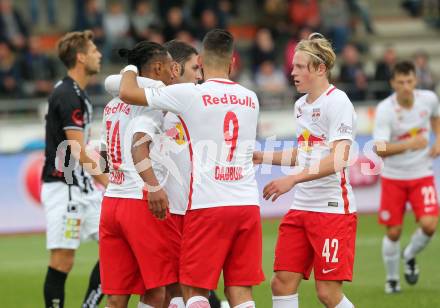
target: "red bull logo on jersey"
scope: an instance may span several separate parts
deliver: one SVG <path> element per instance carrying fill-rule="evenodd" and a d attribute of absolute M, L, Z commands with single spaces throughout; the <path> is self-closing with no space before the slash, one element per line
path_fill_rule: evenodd
<path fill-rule="evenodd" d="M 247 96 L 243 97 L 239 97 L 236 95 L 231 95 L 223 94 L 225 95 L 219 97 L 206 94 L 208 95 L 202 95 L 203 102 L 205 107 L 222 104 L 224 105 L 228 104 L 233 105 L 240 105 L 245 107 L 249 107 L 255 109 L 255 103 L 252 98 L 253 97 Z"/>
<path fill-rule="evenodd" d="M 126 114 L 127 115 L 129 114 L 131 109 L 130 105 L 126 104 L 122 102 L 119 102 L 116 106 L 112 107 L 106 106 L 104 109 L 104 114 L 107 115 L 108 115 L 121 112 Z"/>
<path fill-rule="evenodd" d="M 176 126 L 169 129 L 164 133 L 170 138 L 174 140 L 178 145 L 182 145 L 186 143 L 184 131 L 184 129 L 181 123 L 177 123 Z"/>
<path fill-rule="evenodd" d="M 407 132 L 397 137 L 397 138 L 399 141 L 414 137 L 425 132 L 427 132 L 427 129 L 425 128 L 412 128 Z"/>
<path fill-rule="evenodd" d="M 325 140 L 326 139 L 324 135 L 320 136 L 321 137 L 311 134 L 310 130 L 304 129 L 297 139 L 299 149 L 306 152 L 311 152 L 314 146 L 316 145 L 323 144 Z"/>

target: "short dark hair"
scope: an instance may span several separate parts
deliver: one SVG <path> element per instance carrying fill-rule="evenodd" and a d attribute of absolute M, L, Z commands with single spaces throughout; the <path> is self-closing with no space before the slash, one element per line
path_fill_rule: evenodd
<path fill-rule="evenodd" d="M 133 49 L 129 50 L 124 48 L 118 51 L 120 57 L 127 59 L 127 64 L 131 64 L 136 66 L 141 73 L 142 68 L 146 66 L 152 62 L 152 61 L 157 59 L 166 57 L 168 54 L 167 50 L 161 45 L 157 43 L 148 41 L 141 41 L 135 45 Z"/>
<path fill-rule="evenodd" d="M 392 79 L 398 74 L 408 75 L 411 73 L 415 73 L 416 71 L 413 62 L 409 61 L 401 61 L 397 63 L 396 63 L 393 68 L 391 73 L 391 77 Z"/>
<path fill-rule="evenodd" d="M 77 31 L 68 33 L 61 38 L 58 42 L 57 47 L 59 60 L 60 59 L 68 70 L 72 68 L 76 65 L 76 59 L 77 53 L 83 53 L 87 52 L 88 46 L 89 41 L 93 41 L 94 36 L 92 31 L 86 30 L 81 32 Z"/>
<path fill-rule="evenodd" d="M 222 29 L 213 29 L 206 34 L 202 42 L 204 54 L 205 53 L 209 54 L 209 57 L 205 60 L 212 60 L 216 62 L 220 62 L 226 60 L 228 60 L 232 57 L 234 45 L 234 39 L 232 35 L 229 31 Z"/>
<path fill-rule="evenodd" d="M 198 55 L 198 53 L 196 49 L 192 46 L 184 42 L 177 40 L 173 40 L 166 42 L 163 46 L 165 47 L 172 57 L 174 61 L 175 61 L 181 65 L 181 77 L 184 73 L 185 67 L 184 67 L 186 62 L 190 59 L 193 54 Z"/>

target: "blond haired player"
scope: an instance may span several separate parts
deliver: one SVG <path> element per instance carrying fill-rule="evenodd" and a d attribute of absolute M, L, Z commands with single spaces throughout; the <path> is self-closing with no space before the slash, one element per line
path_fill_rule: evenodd
<path fill-rule="evenodd" d="M 384 100 L 377 106 L 374 138 L 378 155 L 384 158 L 384 167 L 382 171 L 382 186 L 381 203 L 379 213 L 379 222 L 386 227 L 386 234 L 383 239 L 382 248 L 382 254 L 386 272 L 385 293 L 395 293 L 401 290 L 399 280 L 400 248 L 400 238 L 406 203 L 410 203 L 419 226 L 412 236 L 411 241 L 403 252 L 403 257 L 405 268 L 404 272 L 406 281 L 412 285 L 418 281 L 419 271 L 414 257 L 427 246 L 437 226 L 438 220 L 438 203 L 432 168 L 432 160 L 440 154 L 440 132 L 439 101 L 437 95 L 433 91 L 415 89 L 417 82 L 414 65 L 410 62 L 404 61 L 396 64 L 392 72 L 391 84 L 395 93 Z M 437 138 L 432 148 L 428 147 L 428 139 L 431 131 L 431 127 Z"/>
<path fill-rule="evenodd" d="M 274 275 L 271 283 L 274 308 L 291 308 L 298 307 L 298 288 L 302 279 L 308 279 L 313 268 L 318 299 L 327 307 L 350 308 L 354 306 L 342 293 L 342 281 L 352 281 L 357 220 L 354 196 L 348 178 L 347 162 L 351 144 L 354 139 L 356 116 L 353 106 L 346 94 L 329 83 L 329 75 L 335 61 L 335 54 L 330 44 L 322 35 L 315 33 L 298 44 L 295 51 L 292 74 L 297 91 L 307 94 L 297 100 L 295 104 L 295 113 L 297 121 L 297 148 L 271 153 L 256 152 L 253 159 L 257 163 L 269 163 L 280 165 L 299 166 L 300 172 L 271 182 L 264 188 L 263 197 L 274 201 L 281 195 L 295 187 L 295 197 L 290 210 L 284 217 L 279 228 L 279 235 L 275 253 Z"/>

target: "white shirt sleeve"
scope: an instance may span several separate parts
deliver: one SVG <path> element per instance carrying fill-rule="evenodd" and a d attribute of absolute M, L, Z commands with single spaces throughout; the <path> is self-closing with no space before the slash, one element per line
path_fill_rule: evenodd
<path fill-rule="evenodd" d="M 163 120 L 163 112 L 159 111 L 148 109 L 144 107 L 136 107 L 141 109 L 138 115 L 133 119 L 131 124 L 133 128 L 133 133 L 144 133 L 149 135 L 152 140 L 155 135 L 160 133 Z"/>
<path fill-rule="evenodd" d="M 119 94 L 120 85 L 122 77 L 123 76 L 119 74 L 117 75 L 112 75 L 108 76 L 105 80 L 105 89 L 108 93 L 114 97 L 117 97 Z M 152 87 L 156 88 L 157 87 L 161 87 L 165 86 L 163 82 L 143 77 L 137 77 L 137 82 L 139 87 L 144 88 Z"/>
<path fill-rule="evenodd" d="M 328 110 L 329 130 L 329 143 L 333 142 L 337 140 L 354 140 L 355 127 L 356 123 L 355 122 L 356 116 L 355 111 L 353 105 L 346 95 L 339 95 L 335 101 L 331 105 L 331 109 Z"/>
<path fill-rule="evenodd" d="M 189 83 L 182 84 L 178 84 L 160 88 L 145 88 L 145 95 L 149 106 L 153 109 L 158 109 L 172 112 L 178 115 L 182 114 L 185 111 L 189 108 L 194 96 L 197 94 L 196 89 L 196 85 Z"/>
<path fill-rule="evenodd" d="M 386 110 L 383 105 L 379 105 L 376 109 L 375 121 L 373 135 L 373 140 L 380 141 L 384 141 L 388 142 L 391 141 L 391 131 L 390 112 Z"/>

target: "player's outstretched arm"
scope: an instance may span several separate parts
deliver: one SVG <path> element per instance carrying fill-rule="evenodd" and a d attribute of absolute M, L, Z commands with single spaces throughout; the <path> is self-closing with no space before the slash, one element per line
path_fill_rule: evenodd
<path fill-rule="evenodd" d="M 292 189 L 296 184 L 310 181 L 325 177 L 340 171 L 347 166 L 351 144 L 351 140 L 338 140 L 333 142 L 330 154 L 321 160 L 315 165 L 313 165 L 309 168 L 304 168 L 300 173 L 283 177 L 273 181 L 266 185 L 263 191 L 263 197 L 267 200 L 271 199 L 275 202 L 278 197 Z"/>
<path fill-rule="evenodd" d="M 440 117 L 438 116 L 431 118 L 431 124 L 432 130 L 435 136 L 435 141 L 430 151 L 430 156 L 434 158 L 440 155 Z"/>
<path fill-rule="evenodd" d="M 297 152 L 297 148 L 288 149 L 281 151 L 255 151 L 253 154 L 253 164 L 267 164 L 285 166 L 295 166 L 296 162 Z"/>
<path fill-rule="evenodd" d="M 65 132 L 68 143 L 71 147 L 71 152 L 74 157 L 94 179 L 105 187 L 107 187 L 109 181 L 108 176 L 101 168 L 100 164 L 94 160 L 87 154 L 86 149 L 84 142 L 84 138 L 83 131 L 74 129 L 67 129 Z"/>
<path fill-rule="evenodd" d="M 148 103 L 145 94 L 145 90 L 138 86 L 136 78 L 138 73 L 136 66 L 132 65 L 128 65 L 121 71 L 122 75 L 122 78 L 119 92 L 119 96 L 121 100 L 129 104 L 133 105 L 148 106 Z"/>
<path fill-rule="evenodd" d="M 377 155 L 383 158 L 390 156 L 397 155 L 409 150 L 419 150 L 424 148 L 428 146 L 428 141 L 425 137 L 421 135 L 416 136 L 412 137 L 405 141 L 392 143 L 391 142 L 377 141 L 375 143 L 375 151 Z"/>
<path fill-rule="evenodd" d="M 165 219 L 166 217 L 167 210 L 169 206 L 167 195 L 161 187 L 154 173 L 149 155 L 149 145 L 151 141 L 148 134 L 138 132 L 133 135 L 131 152 L 133 160 L 133 162 L 138 173 L 146 185 L 146 188 L 148 192 L 148 202 L 150 211 L 159 219 Z"/>

